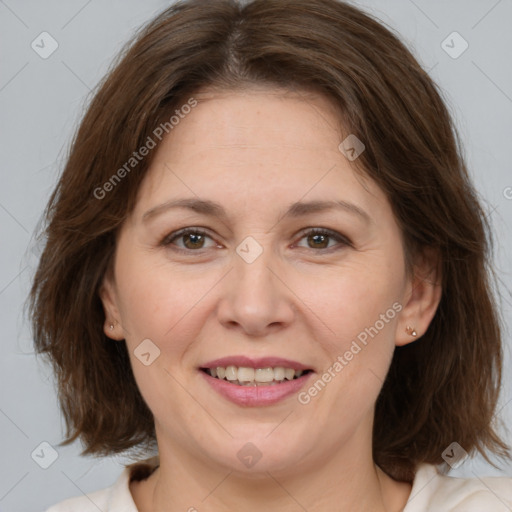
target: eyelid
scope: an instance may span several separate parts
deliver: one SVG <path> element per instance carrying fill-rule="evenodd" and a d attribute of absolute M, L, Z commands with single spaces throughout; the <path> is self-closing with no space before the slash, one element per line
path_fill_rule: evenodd
<path fill-rule="evenodd" d="M 306 248 L 314 252 L 321 253 L 331 251 L 337 249 L 339 245 L 352 247 L 353 245 L 350 239 L 344 235 L 332 229 L 316 226 L 302 229 L 294 238 L 298 237 L 298 242 L 307 236 L 317 234 L 324 234 L 337 241 L 338 245 L 332 247 L 320 249 Z M 192 233 L 202 235 L 207 237 L 214 241 L 218 248 L 218 243 L 210 233 L 208 229 L 199 227 L 190 226 L 172 232 L 164 237 L 160 244 L 160 245 L 167 246 L 171 245 L 174 240 L 178 239 L 182 236 Z M 209 248 L 200 248 L 196 250 L 192 249 L 185 249 L 176 246 L 172 249 L 184 253 L 201 253 Z M 295 241 L 293 246 L 297 245 Z"/>
<path fill-rule="evenodd" d="M 334 230 L 328 228 L 318 227 L 308 227 L 310 228 L 305 228 L 298 233 L 299 239 L 300 240 L 306 236 L 310 235 L 319 234 L 323 234 L 327 235 L 331 238 L 336 240 L 338 243 L 352 247 L 353 247 L 352 241 L 346 236 Z M 336 248 L 336 246 L 332 247 L 318 250 L 310 249 L 316 252 L 323 252 L 331 250 Z"/>
<path fill-rule="evenodd" d="M 191 233 L 198 234 L 209 237 L 214 240 L 212 235 L 204 228 L 196 227 L 192 226 L 190 227 L 186 227 L 172 232 L 164 237 L 160 244 L 165 246 L 167 245 L 171 245 L 171 242 L 179 238 L 184 235 Z M 188 252 L 199 252 L 203 249 L 199 249 L 196 251 L 179 248 L 176 249 Z"/>

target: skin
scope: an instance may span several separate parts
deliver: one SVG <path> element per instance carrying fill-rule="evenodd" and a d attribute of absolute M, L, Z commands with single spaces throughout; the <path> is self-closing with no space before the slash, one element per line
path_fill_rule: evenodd
<path fill-rule="evenodd" d="M 424 258 L 411 275 L 406 270 L 401 234 L 386 196 L 372 180 L 361 177 L 337 147 L 345 137 L 332 104 L 315 94 L 294 95 L 281 90 L 255 88 L 239 92 L 206 92 L 193 96 L 200 102 L 159 145 L 150 169 L 140 188 L 137 205 L 120 230 L 112 275 L 105 278 L 101 293 L 106 315 L 105 333 L 115 340 L 126 340 L 137 385 L 154 416 L 161 465 L 147 480 L 131 483 L 130 489 L 138 510 L 176 512 L 194 507 L 202 512 L 279 510 L 283 512 L 341 510 L 402 511 L 410 494 L 410 485 L 392 480 L 373 463 L 371 441 L 374 406 L 396 346 L 417 340 L 405 330 L 412 325 L 420 335 L 425 332 L 439 303 L 441 290 L 429 273 L 433 263 Z M 298 402 L 296 394 L 268 407 L 241 407 L 216 394 L 196 368 L 211 359 L 231 355 L 280 356 L 306 364 L 317 372 L 313 382 L 345 352 L 359 333 L 376 322 L 396 302 L 403 307 L 307 406 Z M 295 218 L 281 218 L 288 205 L 298 201 L 343 200 L 356 205 L 370 217 L 368 221 L 348 210 L 318 212 Z M 177 197 L 215 200 L 226 209 L 224 220 L 184 209 L 167 209 L 143 221 L 144 213 Z M 236 253 L 236 247 L 249 235 L 264 249 L 261 255 L 250 265 Z M 148 337 L 160 349 L 160 356 L 147 367 L 133 355 L 137 346 Z M 255 465 L 247 469 L 236 455 L 247 442 L 253 443 L 263 455 Z M 303 233 L 308 227 L 328 228 L 349 239 L 349 244 L 327 237 L 314 238 Z M 181 236 L 170 242 L 169 235 L 184 227 L 203 228 L 209 235 L 201 239 Z"/>

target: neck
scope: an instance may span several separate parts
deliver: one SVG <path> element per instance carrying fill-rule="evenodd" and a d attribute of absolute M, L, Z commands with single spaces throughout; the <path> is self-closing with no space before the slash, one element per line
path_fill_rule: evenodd
<path fill-rule="evenodd" d="M 348 443 L 347 449 L 335 451 L 315 464 L 308 460 L 295 465 L 293 470 L 266 470 L 249 474 L 240 472 L 228 467 L 220 467 L 209 461 L 191 458 L 189 451 L 183 450 L 178 446 L 173 446 L 168 450 L 160 446 L 160 465 L 148 479 L 131 486 L 133 497 L 140 512 L 158 511 L 165 512 L 228 512 L 239 509 L 249 512 L 259 512 L 266 509 L 294 512 L 301 509 L 310 512 L 345 511 L 397 512 L 402 510 L 410 494 L 411 485 L 394 481 L 373 464 L 370 450 L 368 454 L 360 449 L 359 443 Z"/>

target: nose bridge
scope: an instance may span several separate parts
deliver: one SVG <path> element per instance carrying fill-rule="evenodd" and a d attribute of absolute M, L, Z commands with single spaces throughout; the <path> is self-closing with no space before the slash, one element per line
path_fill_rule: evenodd
<path fill-rule="evenodd" d="M 270 325 L 285 324 L 291 321 L 293 317 L 293 313 L 288 294 L 280 279 L 274 275 L 274 268 L 278 259 L 269 244 L 265 245 L 248 236 L 236 249 L 233 262 L 233 270 L 230 274 L 228 287 L 228 291 L 222 299 L 222 305 L 219 311 L 221 321 L 230 324 L 236 323 L 248 333 L 255 334 L 263 334 Z"/>
<path fill-rule="evenodd" d="M 234 285 L 238 294 L 244 294 L 244 300 L 250 302 L 251 297 L 255 302 L 262 300 L 270 306 L 277 293 L 275 279 L 270 269 L 275 259 L 268 239 L 265 246 L 260 242 L 256 241 L 253 237 L 246 237 L 239 245 L 236 249 L 234 276 L 235 281 Z"/>

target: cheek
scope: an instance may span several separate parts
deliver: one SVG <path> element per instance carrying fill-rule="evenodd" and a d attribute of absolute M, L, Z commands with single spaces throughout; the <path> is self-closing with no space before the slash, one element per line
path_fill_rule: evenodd
<path fill-rule="evenodd" d="M 366 264 L 352 264 L 334 268 L 330 271 L 309 276 L 302 275 L 294 284 L 294 288 L 299 296 L 329 333 L 338 338 L 344 339 L 355 336 L 366 328 L 373 325 L 391 308 L 385 320 L 392 320 L 396 317 L 393 305 L 400 297 L 402 282 L 399 273 L 379 264 L 370 265 Z"/>
<path fill-rule="evenodd" d="M 315 322 L 319 327 L 314 340 L 325 355 L 327 363 L 324 370 L 335 376 L 332 380 L 335 384 L 331 388 L 331 393 L 338 389 L 344 389 L 343 403 L 348 407 L 350 403 L 356 406 L 360 399 L 359 393 L 368 397 L 369 404 L 379 391 L 388 369 L 394 351 L 396 324 L 400 312 L 403 306 L 400 302 L 403 283 L 403 275 L 398 265 L 393 266 L 385 264 L 385 260 L 371 257 L 363 264 L 355 264 L 336 269 L 332 274 L 316 281 L 316 287 L 309 289 L 309 296 L 306 289 L 302 288 L 302 296 L 307 296 L 307 304 L 318 318 Z M 327 374 L 326 380 L 332 378 Z"/>
<path fill-rule="evenodd" d="M 396 278 L 375 266 L 375 273 L 368 275 L 363 267 L 344 273 L 342 277 L 326 279 L 324 285 L 317 288 L 315 293 L 309 296 L 311 307 L 321 321 L 316 320 L 316 324 L 321 327 L 314 341 L 324 354 L 326 363 L 319 377 L 328 389 L 326 393 L 316 391 L 324 387 L 321 382 L 314 389 L 305 390 L 310 397 L 322 396 L 315 406 L 318 414 L 323 414 L 320 409 L 323 401 L 337 403 L 336 407 L 329 407 L 330 414 L 337 415 L 341 421 L 346 421 L 346 410 L 359 414 L 372 407 L 385 379 L 394 352 L 396 323 L 403 305 L 399 302 L 401 282 L 399 272 Z"/>
<path fill-rule="evenodd" d="M 201 324 L 197 319 L 201 312 L 202 300 L 220 279 L 216 270 L 200 271 L 196 268 L 175 267 L 167 261 L 161 262 L 159 258 L 152 258 L 144 253 L 140 254 L 119 259 L 116 276 L 119 284 L 119 294 L 121 301 L 121 314 L 128 344 L 133 348 L 144 339 L 149 338 L 164 352 L 178 353 L 184 350 L 194 334 L 194 329 L 199 329 Z"/>
<path fill-rule="evenodd" d="M 133 373 L 138 387 L 144 399 L 154 414 L 160 417 L 165 411 L 160 411 L 163 405 L 178 402 L 183 393 L 176 380 L 175 371 L 177 367 L 181 367 L 192 340 L 197 339 L 197 329 L 201 322 L 196 321 L 201 309 L 194 307 L 206 292 L 204 281 L 209 281 L 207 276 L 193 278 L 185 273 L 171 270 L 168 265 L 153 264 L 148 257 L 134 255 L 130 258 L 126 257 L 119 260 L 116 275 L 119 285 L 120 311 Z M 195 286 L 189 286 L 193 280 Z"/>

